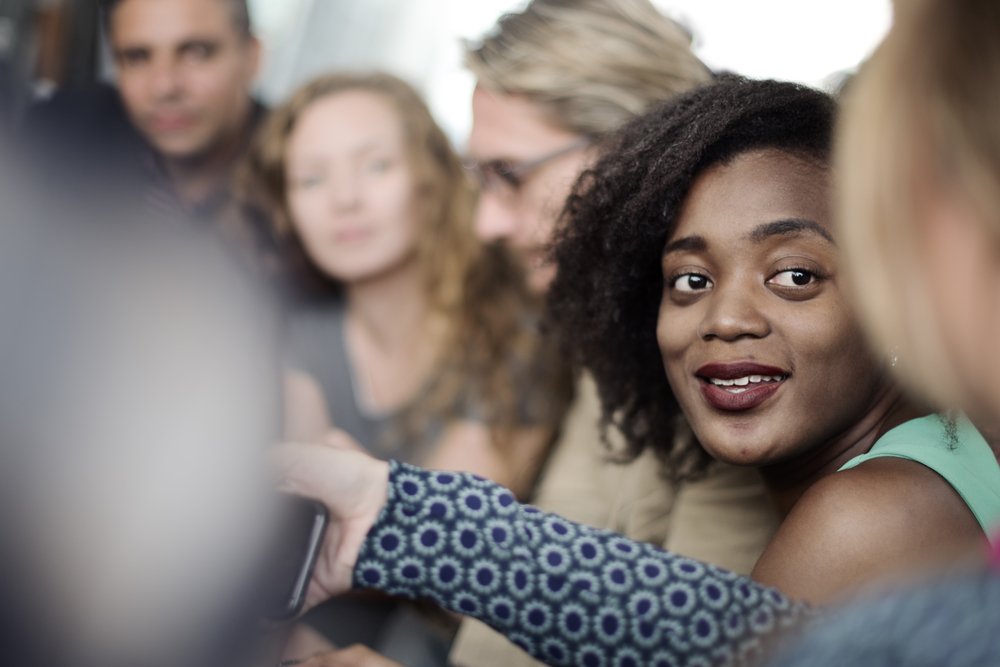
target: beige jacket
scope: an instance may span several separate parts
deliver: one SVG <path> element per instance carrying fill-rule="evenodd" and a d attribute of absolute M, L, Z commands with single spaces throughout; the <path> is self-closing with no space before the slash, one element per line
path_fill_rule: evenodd
<path fill-rule="evenodd" d="M 656 457 L 650 452 L 626 465 L 607 462 L 607 450 L 599 439 L 597 425 L 600 409 L 595 383 L 585 376 L 577 386 L 577 395 L 564 424 L 564 428 L 539 485 L 533 504 L 578 522 L 619 532 L 633 539 L 660 545 L 669 550 L 712 563 L 743 574 L 748 574 L 779 524 L 757 472 L 751 469 L 713 464 L 708 475 L 697 482 L 673 485 L 663 480 Z M 462 624 L 449 658 L 456 667 L 533 667 L 540 664 L 486 625 L 467 618 Z"/>

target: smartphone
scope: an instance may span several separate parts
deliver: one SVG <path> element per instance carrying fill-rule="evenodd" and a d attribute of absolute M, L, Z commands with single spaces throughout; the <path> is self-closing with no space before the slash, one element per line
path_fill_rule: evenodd
<path fill-rule="evenodd" d="M 278 493 L 278 518 L 274 537 L 270 541 L 263 571 L 260 591 L 261 617 L 268 624 L 279 624 L 293 619 L 301 612 L 318 555 L 322 545 L 329 518 L 325 506 L 315 500 L 291 494 Z"/>

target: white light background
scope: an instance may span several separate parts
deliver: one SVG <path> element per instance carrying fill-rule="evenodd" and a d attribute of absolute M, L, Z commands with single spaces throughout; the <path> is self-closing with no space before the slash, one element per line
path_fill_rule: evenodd
<path fill-rule="evenodd" d="M 461 39 L 475 39 L 489 29 L 502 13 L 522 9 L 526 1 L 498 0 L 250 0 L 257 29 L 266 47 L 266 65 L 260 81 L 260 92 L 269 103 L 280 101 L 298 85 L 321 72 L 337 69 L 383 69 L 402 76 L 423 92 L 440 123 L 456 143 L 462 145 L 470 123 L 469 101 L 474 81 L 461 65 Z M 843 73 L 853 70 L 876 46 L 891 24 L 891 0 L 652 0 L 657 7 L 689 28 L 695 36 L 695 51 L 712 69 L 733 71 L 753 77 L 792 80 L 820 87 L 835 86 Z"/>

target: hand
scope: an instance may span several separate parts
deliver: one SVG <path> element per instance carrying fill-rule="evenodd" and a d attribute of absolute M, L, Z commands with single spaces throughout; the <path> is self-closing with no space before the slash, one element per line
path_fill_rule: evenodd
<path fill-rule="evenodd" d="M 276 447 L 273 457 L 279 476 L 279 488 L 284 491 L 316 499 L 327 507 L 331 519 L 306 596 L 305 610 L 351 588 L 353 570 L 364 539 L 387 501 L 389 465 L 368 455 L 345 433 L 333 430 L 322 443 L 285 443 Z"/>
<path fill-rule="evenodd" d="M 403 667 L 398 663 L 384 657 L 362 645 L 355 645 L 344 649 L 317 655 L 299 664 L 302 667 Z"/>

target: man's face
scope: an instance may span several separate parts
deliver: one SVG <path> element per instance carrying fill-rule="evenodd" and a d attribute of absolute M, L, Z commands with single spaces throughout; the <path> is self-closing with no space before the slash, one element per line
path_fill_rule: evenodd
<path fill-rule="evenodd" d="M 154 148 L 169 158 L 184 159 L 203 157 L 240 135 L 246 121 L 250 103 L 249 92 L 259 64 L 259 44 L 239 30 L 228 3 L 224 0 L 124 0 L 111 16 L 110 37 L 118 70 L 119 89 L 131 120 Z"/>
<path fill-rule="evenodd" d="M 521 97 L 499 93 L 477 86 L 473 96 L 473 123 L 468 145 L 470 157 L 478 163 L 487 176 L 476 213 L 476 232 L 483 241 L 499 240 L 508 244 L 524 261 L 530 288 L 538 294 L 546 291 L 556 270 L 546 259 L 556 220 L 576 178 L 587 163 L 589 155 L 581 136 L 553 125 L 536 104 Z"/>

